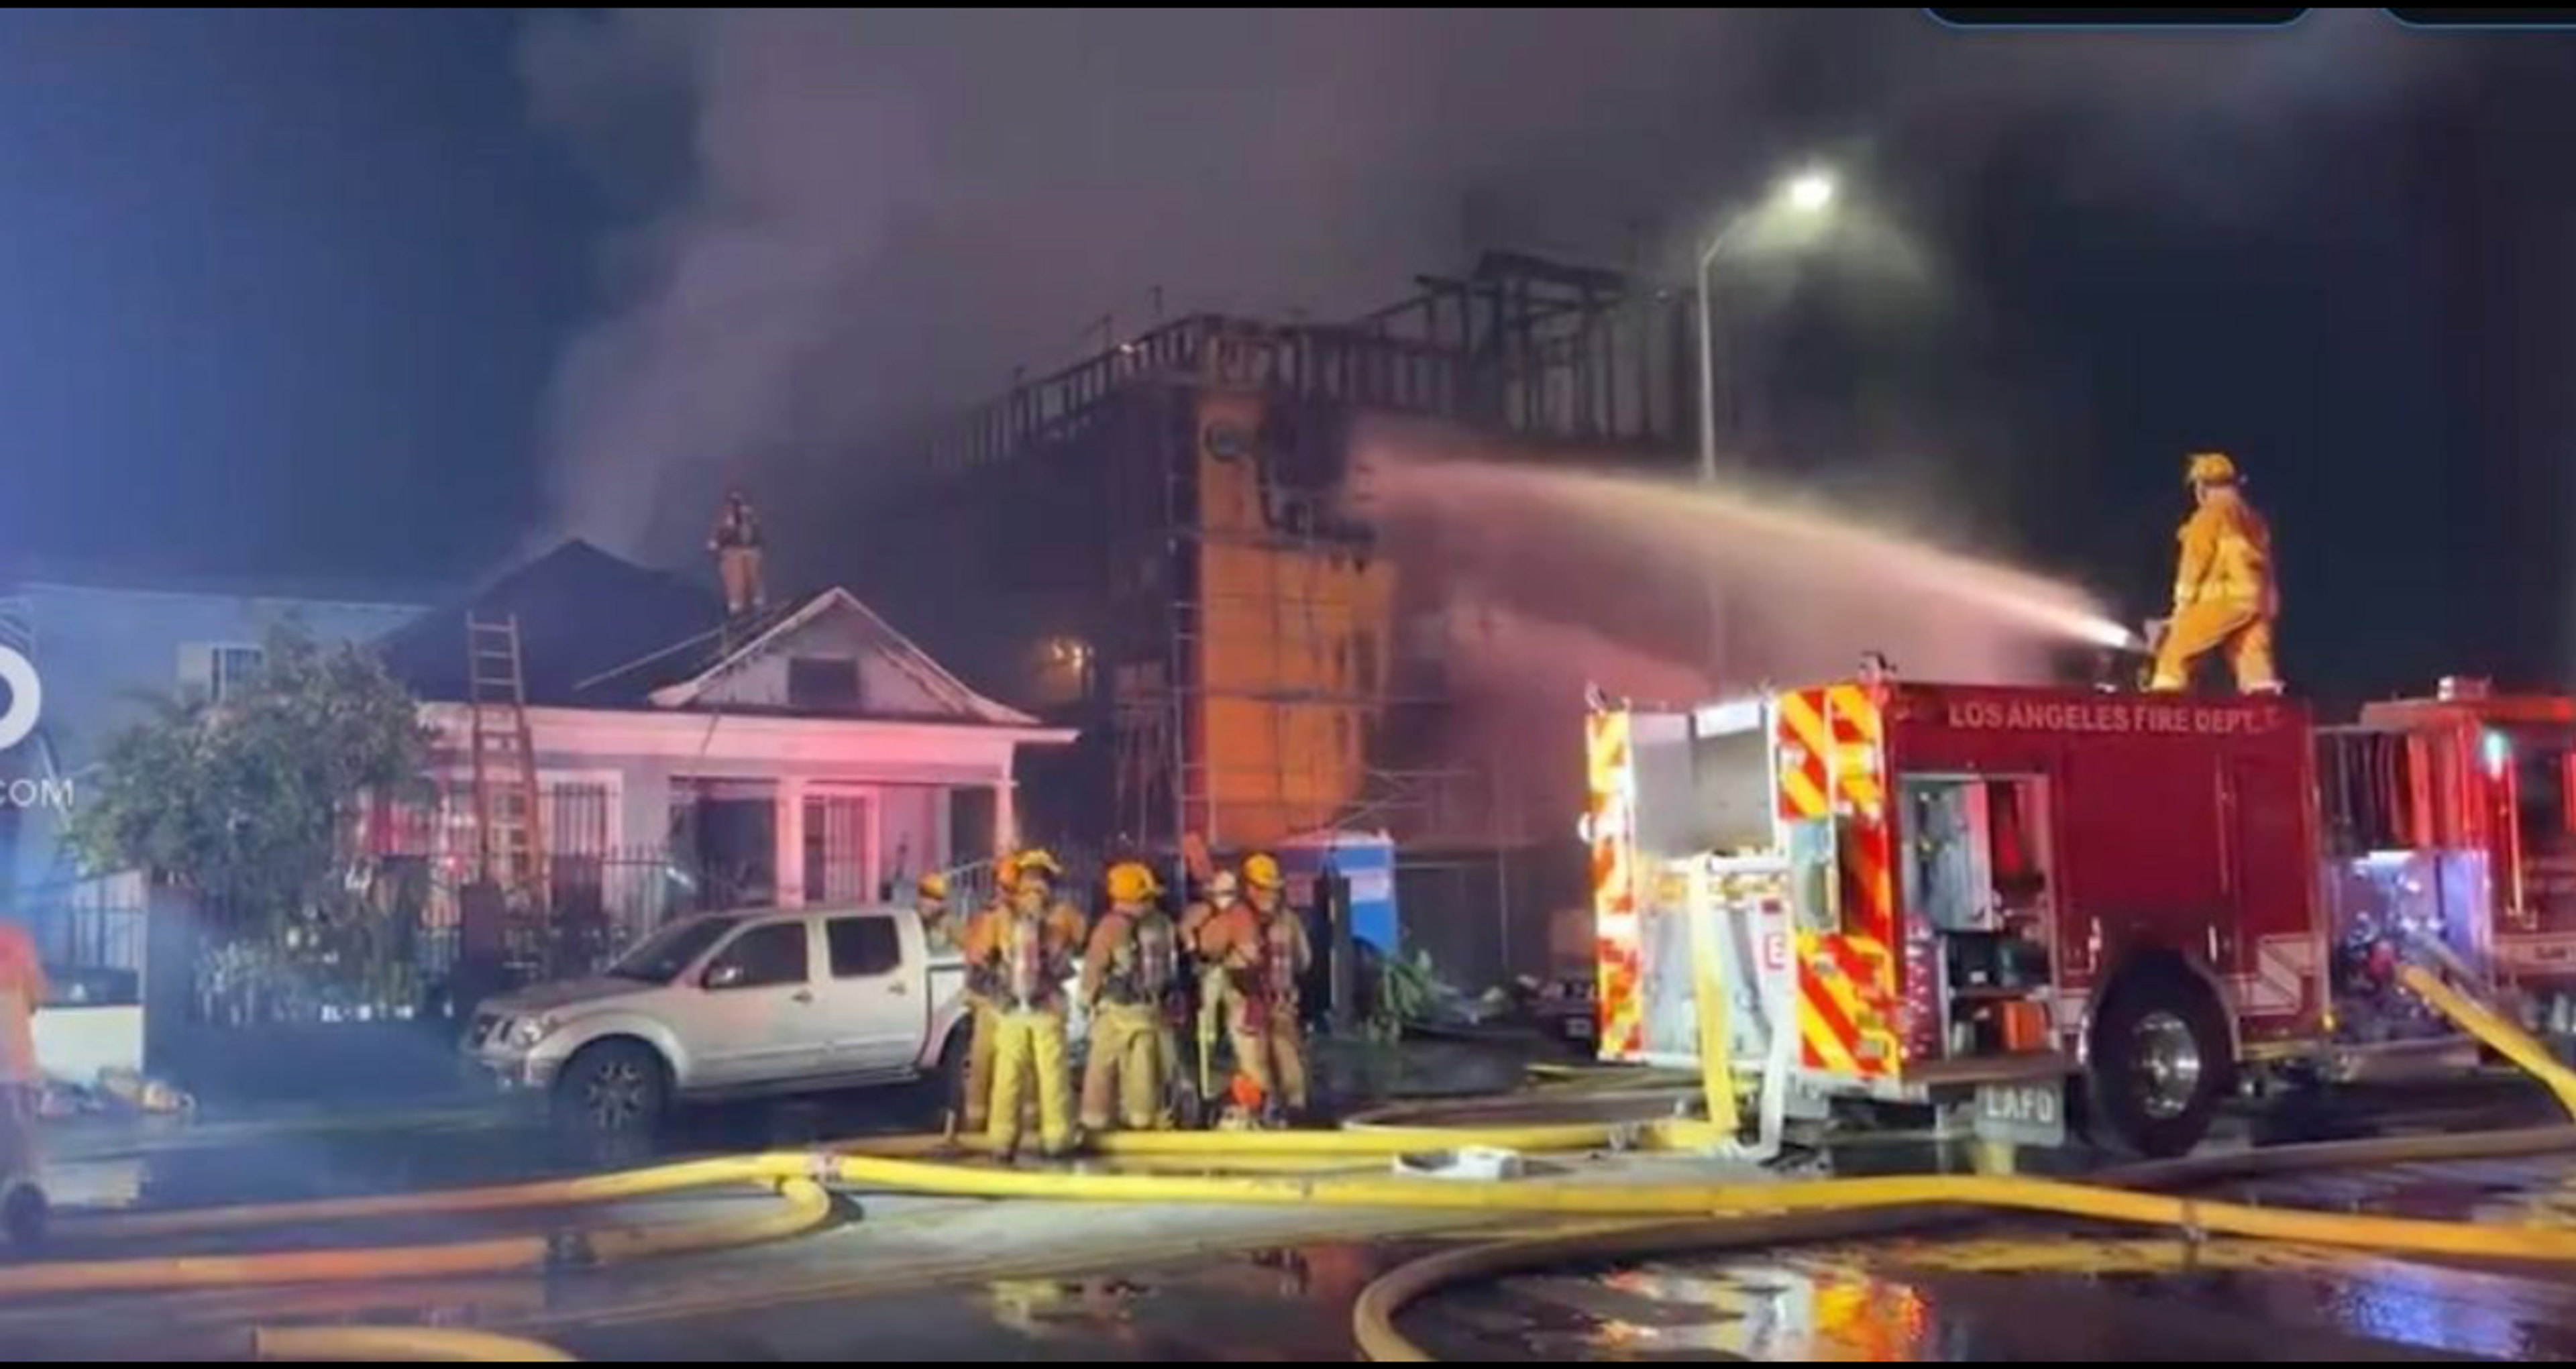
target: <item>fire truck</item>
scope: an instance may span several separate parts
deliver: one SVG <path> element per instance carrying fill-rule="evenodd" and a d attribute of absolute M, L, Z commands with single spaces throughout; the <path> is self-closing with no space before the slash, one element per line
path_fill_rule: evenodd
<path fill-rule="evenodd" d="M 2326 852 L 2322 886 L 2337 941 L 2333 952 L 2338 994 L 2347 1004 L 2341 1034 L 2365 1042 L 2407 1028 L 2411 1006 L 2398 1001 L 2394 1018 L 2374 1009 L 2393 1000 L 2387 986 L 2387 947 L 2393 940 L 2433 941 L 2494 984 L 2534 1030 L 2561 1038 L 2576 1036 L 2576 772 L 2576 702 L 2559 696 L 2498 695 L 2483 680 L 2445 679 L 2432 697 L 2369 704 L 2354 725 L 2322 730 L 2318 745 L 2320 813 Z"/>
<path fill-rule="evenodd" d="M 1722 1056 L 1734 1077 L 1761 1079 L 1766 1131 L 1782 1116 L 1817 1116 L 1847 1099 L 1930 1106 L 1984 1134 L 2028 1144 L 2061 1141 L 2078 1102 L 2088 1132 L 2123 1151 L 2172 1156 L 2195 1146 L 2241 1078 L 2344 1072 L 2398 1053 L 2465 1064 L 2475 1053 L 2393 987 L 2397 955 L 2433 953 L 2475 973 L 2504 941 L 2527 963 L 2576 938 L 2525 859 L 2532 839 L 2505 780 L 2547 778 L 2550 850 L 2564 848 L 2567 720 L 2457 696 L 2373 710 L 2356 727 L 2320 730 L 2298 702 L 1919 683 L 1876 676 L 1679 711 L 1596 704 L 1587 731 L 1600 1054 L 1608 1060 L 1696 1067 Z"/>

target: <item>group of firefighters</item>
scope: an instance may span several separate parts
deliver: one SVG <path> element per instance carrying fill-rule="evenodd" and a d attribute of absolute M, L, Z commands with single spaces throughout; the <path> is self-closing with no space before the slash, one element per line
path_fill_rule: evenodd
<path fill-rule="evenodd" d="M 961 952 L 967 964 L 968 1052 L 954 1118 L 961 1131 L 989 1133 L 998 1154 L 1016 1155 L 1033 1101 L 1040 1149 L 1050 1158 L 1070 1152 L 1084 1133 L 1171 1128 L 1179 1122 L 1175 1099 L 1183 1080 L 1182 1029 L 1195 1023 L 1199 1098 L 1213 1105 L 1214 1047 L 1220 1034 L 1230 1043 L 1235 1065 L 1225 1097 L 1242 1120 L 1275 1123 L 1304 1114 L 1310 1100 L 1298 985 L 1314 961 L 1302 917 L 1287 904 L 1285 876 L 1275 856 L 1251 854 L 1236 871 L 1216 870 L 1176 916 L 1165 908 L 1165 889 L 1150 866 L 1129 860 L 1106 871 L 1103 915 L 1092 924 L 1059 892 L 1065 868 L 1050 852 L 1032 848 L 1004 856 L 995 866 L 996 897 L 961 921 L 954 920 L 948 879 L 935 873 L 920 882 L 917 903 L 933 938 Z M 1071 1009 L 1077 997 L 1090 1028 L 1077 1113 L 1066 1040 Z"/>

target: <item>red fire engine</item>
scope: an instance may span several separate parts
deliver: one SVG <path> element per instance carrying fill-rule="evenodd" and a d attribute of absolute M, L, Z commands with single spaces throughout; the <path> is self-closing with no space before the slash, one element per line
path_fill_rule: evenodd
<path fill-rule="evenodd" d="M 2328 959 L 2334 937 L 2320 893 L 2316 732 L 2301 704 L 2271 699 L 2209 699 L 1878 681 L 1778 692 L 1689 712 L 1597 709 L 1589 732 L 1601 1054 L 1612 1060 L 1694 1065 L 1719 1041 L 1738 1074 L 1761 1071 L 1793 1115 L 1853 1097 L 1965 1110 L 1981 1130 L 2028 1142 L 2062 1136 L 2067 1083 L 2081 1079 L 2095 1129 L 2129 1150 L 2177 1154 L 2198 1142 L 2244 1067 L 2315 1059 L 2331 1051 L 2336 1021 Z M 1711 992 L 1726 996 L 1725 1031 L 1712 1035 L 1697 1006 Z"/>
<path fill-rule="evenodd" d="M 2489 976 L 2526 1010 L 2528 1025 L 2558 1036 L 2576 1035 L 2576 803 L 2576 703 L 2560 696 L 2496 695 L 2480 681 L 2446 680 L 2433 698 L 2369 704 L 2356 725 L 2322 731 L 2318 747 L 2320 810 L 2327 856 L 2324 888 L 2337 943 L 2335 966 L 2338 997 L 2348 1002 L 2345 1036 L 2366 1040 L 2406 1027 L 2420 1011 L 2388 987 L 2390 941 L 2438 942 L 2479 975 Z M 2389 1004 L 2395 1019 L 2371 1009 Z"/>

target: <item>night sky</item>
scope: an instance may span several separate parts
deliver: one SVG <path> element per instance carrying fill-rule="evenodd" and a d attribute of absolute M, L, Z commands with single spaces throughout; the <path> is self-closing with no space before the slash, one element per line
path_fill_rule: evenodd
<path fill-rule="evenodd" d="M 1911 10 L 1854 15 L 1587 12 L 1459 15 L 400 15 L 6 14 L 0 24 L 0 472 L 0 564 L 409 585 L 457 580 L 565 528 L 650 554 L 684 549 L 712 488 L 738 477 L 858 505 L 889 432 L 1076 354 L 1104 313 L 1132 332 L 1161 286 L 1167 306 L 1358 312 L 1493 238 L 1618 261 L 1642 242 L 1659 255 L 1794 159 L 1830 154 L 1911 246 L 1914 268 L 1826 260 L 1740 289 L 1732 444 L 1763 469 L 1830 483 L 1879 482 L 1940 506 L 1934 522 L 2145 612 L 2164 591 L 2183 451 L 2225 445 L 2246 460 L 2287 557 L 2289 668 L 2329 693 L 2393 690 L 2447 669 L 2564 680 L 2576 280 L 2576 38 L 2403 34 L 2364 12 L 2324 12 L 2290 34 L 2046 39 L 1945 33 Z"/>

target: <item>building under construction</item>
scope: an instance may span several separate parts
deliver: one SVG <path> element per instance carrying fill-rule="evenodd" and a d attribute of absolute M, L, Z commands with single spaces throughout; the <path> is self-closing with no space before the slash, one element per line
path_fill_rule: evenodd
<path fill-rule="evenodd" d="M 909 454 L 912 464 L 859 536 L 870 590 L 938 654 L 1015 705 L 1083 731 L 1082 745 L 1029 766 L 1022 806 L 1031 833 L 1075 845 L 1169 853 L 1198 842 L 1227 854 L 1333 829 L 1385 830 L 1398 840 L 1408 935 L 1466 976 L 1541 966 L 1550 905 L 1581 903 L 1580 850 L 1570 824 L 1534 835 L 1503 821 L 1484 756 L 1440 753 L 1446 693 L 1438 656 L 1412 632 L 1426 608 L 1342 505 L 1357 425 L 1381 415 L 1441 423 L 1547 457 L 1672 456 L 1696 423 L 1688 301 L 1612 273 L 1497 252 L 1462 279 L 1422 278 L 1417 296 L 1354 322 L 1322 325 L 1195 315 L 1122 342 L 1060 373 L 1020 385 Z"/>

